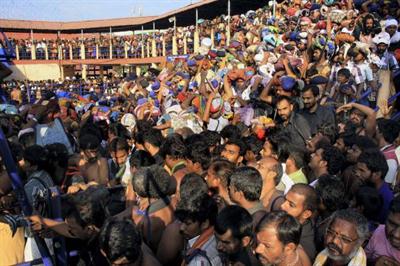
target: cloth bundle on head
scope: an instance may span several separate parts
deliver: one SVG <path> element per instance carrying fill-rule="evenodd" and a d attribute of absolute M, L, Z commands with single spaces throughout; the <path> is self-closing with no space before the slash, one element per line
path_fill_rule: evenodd
<path fill-rule="evenodd" d="M 209 38 L 204 38 L 201 42 L 201 46 L 205 47 L 209 49 L 211 48 L 212 44 L 212 40 Z"/>
<path fill-rule="evenodd" d="M 268 125 L 273 123 L 273 119 L 270 118 L 266 116 L 260 116 L 256 118 L 251 120 L 251 124 L 257 124 L 264 125 L 262 126 Z"/>
<path fill-rule="evenodd" d="M 398 27 L 398 21 L 396 19 L 392 18 L 388 19 L 385 21 L 385 28 L 392 26 L 394 26 Z"/>
<path fill-rule="evenodd" d="M 387 45 L 391 44 L 390 43 L 390 38 L 391 40 L 389 33 L 385 32 L 380 32 L 379 34 L 375 36 L 372 40 L 374 43 L 378 45 L 378 44 L 383 43 Z"/>
<path fill-rule="evenodd" d="M 340 24 L 345 18 L 347 14 L 347 13 L 342 10 L 334 9 L 336 10 L 332 10 L 329 15 L 330 15 L 330 18 L 332 22 Z"/>
<path fill-rule="evenodd" d="M 204 112 L 206 104 L 206 99 L 202 96 L 199 95 L 194 98 L 193 98 L 192 102 L 192 106 L 194 106 L 201 117 L 204 113 Z"/>
<path fill-rule="evenodd" d="M 254 60 L 257 64 L 263 61 L 264 57 L 264 54 L 261 54 L 259 53 L 255 55 L 253 59 L 254 59 Z"/>
<path fill-rule="evenodd" d="M 293 90 L 296 84 L 296 79 L 292 77 L 288 76 L 283 76 L 280 78 L 280 82 L 282 89 L 289 92 Z"/>
<path fill-rule="evenodd" d="M 236 69 L 234 70 L 229 71 L 227 75 L 228 75 L 228 79 L 232 81 L 235 81 L 239 79 L 245 80 L 245 74 L 244 70 Z"/>
<path fill-rule="evenodd" d="M 159 90 L 161 85 L 159 81 L 155 81 L 151 86 L 151 89 L 154 91 L 158 91 Z"/>
<path fill-rule="evenodd" d="M 241 43 L 240 42 L 236 40 L 232 40 L 229 46 L 229 48 L 232 48 L 237 49 L 241 47 Z"/>
<path fill-rule="evenodd" d="M 165 111 L 169 108 L 174 105 L 179 105 L 179 102 L 175 99 L 174 95 L 168 95 L 164 98 L 163 105 L 163 110 Z"/>
<path fill-rule="evenodd" d="M 353 35 L 346 33 L 341 32 L 341 33 L 336 34 L 335 39 L 335 44 L 338 45 L 342 44 L 343 43 L 353 43 L 355 41 L 355 37 Z"/>
<path fill-rule="evenodd" d="M 210 113 L 213 114 L 220 112 L 222 110 L 224 102 L 222 98 L 221 97 L 217 97 L 213 99 L 211 105 L 210 109 Z"/>
<path fill-rule="evenodd" d="M 160 109 L 155 106 L 153 101 L 149 101 L 148 99 L 144 98 L 140 98 L 137 102 L 137 106 L 134 110 L 134 115 L 137 117 L 139 117 L 139 115 L 142 111 L 144 115 L 149 115 L 147 114 L 151 113 L 150 116 L 152 117 L 156 117 L 160 115 Z"/>
<path fill-rule="evenodd" d="M 326 77 L 319 75 L 317 75 L 313 77 L 310 80 L 310 84 L 316 85 L 325 84 L 329 81 L 328 80 Z"/>
<path fill-rule="evenodd" d="M 296 15 L 297 9 L 293 7 L 290 7 L 288 8 L 286 13 L 288 17 L 292 17 Z"/>
<path fill-rule="evenodd" d="M 193 67 L 197 65 L 197 64 L 196 60 L 190 59 L 188 59 L 187 62 L 188 67 Z"/>
<path fill-rule="evenodd" d="M 223 116 L 225 119 L 229 119 L 233 117 L 233 112 L 230 104 L 229 103 L 229 102 L 224 101 L 223 106 Z"/>
<path fill-rule="evenodd" d="M 217 51 L 215 50 L 210 50 L 208 53 L 209 58 L 212 59 L 216 58 L 217 56 Z"/>
<path fill-rule="evenodd" d="M 260 75 L 264 77 L 267 77 L 272 78 L 272 77 L 275 72 L 275 68 L 273 64 L 269 63 L 260 66 L 258 70 Z"/>
<path fill-rule="evenodd" d="M 125 114 L 124 114 L 121 119 L 121 124 L 125 127 L 131 132 L 132 132 L 136 125 L 136 120 L 133 114 L 129 113 Z"/>

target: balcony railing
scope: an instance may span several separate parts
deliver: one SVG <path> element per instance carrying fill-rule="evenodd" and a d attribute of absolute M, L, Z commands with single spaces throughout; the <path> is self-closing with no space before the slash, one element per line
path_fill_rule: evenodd
<path fill-rule="evenodd" d="M 30 46 L 14 44 L 13 48 L 15 52 L 17 60 L 68 60 L 91 59 L 114 59 L 145 58 L 174 55 L 191 54 L 195 53 L 199 47 L 199 38 L 196 32 L 194 38 L 186 38 L 180 39 L 174 38 L 166 40 L 144 40 L 136 42 L 137 43 L 121 42 L 116 44 L 108 43 L 98 44 L 92 43 L 68 44 L 66 43 L 58 45 L 52 44 L 44 46 L 42 42 L 39 46 L 34 44 Z"/>

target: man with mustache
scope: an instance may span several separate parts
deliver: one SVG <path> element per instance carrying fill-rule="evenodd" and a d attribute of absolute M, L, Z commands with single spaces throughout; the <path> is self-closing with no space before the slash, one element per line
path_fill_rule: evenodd
<path fill-rule="evenodd" d="M 397 197 L 391 202 L 389 215 L 385 225 L 380 225 L 375 231 L 366 247 L 365 251 L 367 255 L 368 260 L 375 265 L 397 265 L 400 260 L 400 197 Z"/>
<path fill-rule="evenodd" d="M 260 265 L 253 253 L 251 247 L 253 236 L 253 220 L 250 214 L 243 207 L 232 205 L 224 208 L 218 215 L 216 221 L 214 234 L 217 241 L 217 249 L 224 265 L 241 266 L 248 265 L 252 265 L 256 266 Z"/>
<path fill-rule="evenodd" d="M 182 234 L 186 241 L 184 252 L 184 261 L 182 265 L 194 266 L 197 265 L 218 266 L 222 265 L 217 249 L 217 243 L 214 234 L 214 226 L 218 210 L 216 202 L 207 194 L 191 198 L 182 198 L 177 205 L 175 212 L 175 215 L 181 223 L 180 228 L 180 233 Z"/>
<path fill-rule="evenodd" d="M 356 126 L 356 131 L 357 135 L 365 135 L 370 137 L 374 136 L 376 128 L 376 114 L 374 110 L 364 105 L 352 102 L 354 103 L 350 103 L 340 106 L 336 111 L 336 113 L 345 112 L 350 111 L 349 120 L 352 124 Z"/>
<path fill-rule="evenodd" d="M 355 177 L 365 184 L 376 188 L 381 196 L 383 200 L 383 207 L 377 218 L 380 223 L 384 223 L 388 215 L 390 202 L 392 201 L 393 197 L 393 193 L 388 183 L 384 182 L 384 179 L 388 171 L 388 166 L 385 158 L 382 152 L 378 150 L 366 150 L 359 156 L 358 161 L 354 169 L 354 173 Z"/>
<path fill-rule="evenodd" d="M 89 182 L 93 181 L 97 183 L 102 185 L 106 185 L 109 180 L 109 176 L 108 163 L 106 158 L 102 157 L 99 153 L 100 143 L 99 139 L 95 136 L 90 134 L 86 134 L 80 138 L 79 142 L 81 151 L 80 158 L 78 165 L 81 175 Z"/>
<path fill-rule="evenodd" d="M 368 238 L 369 231 L 367 219 L 359 213 L 349 209 L 337 211 L 333 214 L 329 223 L 328 224 L 325 236 L 325 249 L 319 253 L 313 265 L 318 266 L 336 265 L 339 266 L 345 265 L 354 266 L 367 266 L 367 259 L 364 251 L 362 247 L 363 242 Z"/>
<path fill-rule="evenodd" d="M 301 115 L 294 110 L 294 105 L 291 98 L 284 96 L 279 96 L 277 99 L 276 109 L 278 114 L 282 120 L 282 122 L 280 126 L 283 132 L 284 132 L 290 136 L 293 145 L 296 145 L 300 147 L 305 147 L 307 141 L 311 136 L 311 130 L 308 121 Z"/>
<path fill-rule="evenodd" d="M 301 226 L 299 222 L 293 217 L 282 211 L 273 211 L 265 215 L 258 225 L 256 229 L 257 245 L 255 251 L 262 265 L 269 266 L 273 265 L 278 266 L 286 266 L 290 265 L 295 266 L 306 266 L 311 265 L 309 258 L 300 244 Z"/>
<path fill-rule="evenodd" d="M 318 100 L 320 92 L 318 86 L 314 85 L 309 85 L 305 87 L 302 93 L 302 99 L 304 104 L 304 108 L 299 112 L 309 123 L 311 130 L 312 135 L 316 134 L 319 127 L 323 124 L 327 124 L 334 125 L 335 123 L 335 116 L 333 111 L 327 107 L 321 106 Z"/>

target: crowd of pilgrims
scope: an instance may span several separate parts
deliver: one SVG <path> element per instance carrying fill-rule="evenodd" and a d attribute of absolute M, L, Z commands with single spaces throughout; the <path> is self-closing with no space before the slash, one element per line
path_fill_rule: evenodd
<path fill-rule="evenodd" d="M 125 77 L 112 76 L 87 80 L 71 77 L 58 81 L 22 81 L 10 80 L 1 82 L 0 126 L 6 138 L 28 202 L 35 211 L 28 215 L 23 213 L 19 193 L 13 189 L 5 158 L 1 159 L 0 180 L 0 265 L 9 265 L 42 259 L 35 238 L 43 238 L 51 255 L 55 253 L 55 236 L 65 238 L 69 265 L 278 265 L 282 266 L 307 265 L 400 265 L 400 128 L 396 98 L 399 85 L 400 34 L 398 30 L 399 1 L 351 0 L 300 1 L 294 0 L 231 17 L 230 24 L 223 16 L 204 22 L 199 52 L 186 57 L 177 57 L 162 64 Z M 51 126 L 60 121 L 67 141 L 41 141 L 41 125 Z M 60 189 L 61 219 L 52 212 L 52 186 Z M 210 28 L 215 30 L 214 42 L 209 38 Z M 231 40 L 227 43 L 226 28 L 231 31 Z M 27 221 L 24 226 L 15 226 L 20 219 Z"/>

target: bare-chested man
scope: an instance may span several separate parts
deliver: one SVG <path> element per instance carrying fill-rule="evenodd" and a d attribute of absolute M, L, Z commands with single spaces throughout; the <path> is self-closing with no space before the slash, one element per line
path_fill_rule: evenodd
<path fill-rule="evenodd" d="M 95 182 L 106 186 L 109 180 L 108 173 L 108 166 L 107 159 L 99 156 L 98 149 L 100 145 L 100 141 L 96 136 L 88 134 L 81 137 L 79 142 L 81 150 L 80 159 L 78 165 L 81 174 L 87 182 Z"/>
<path fill-rule="evenodd" d="M 136 172 L 132 181 L 132 185 L 134 190 L 138 196 L 138 203 L 139 207 L 134 207 L 132 210 L 132 218 L 141 232 L 145 243 L 151 248 L 153 252 L 156 252 L 162 235 L 167 225 L 169 225 L 174 219 L 174 211 L 169 198 L 168 195 L 171 179 L 169 175 L 161 166 L 154 165 L 149 167 L 143 167 Z"/>

